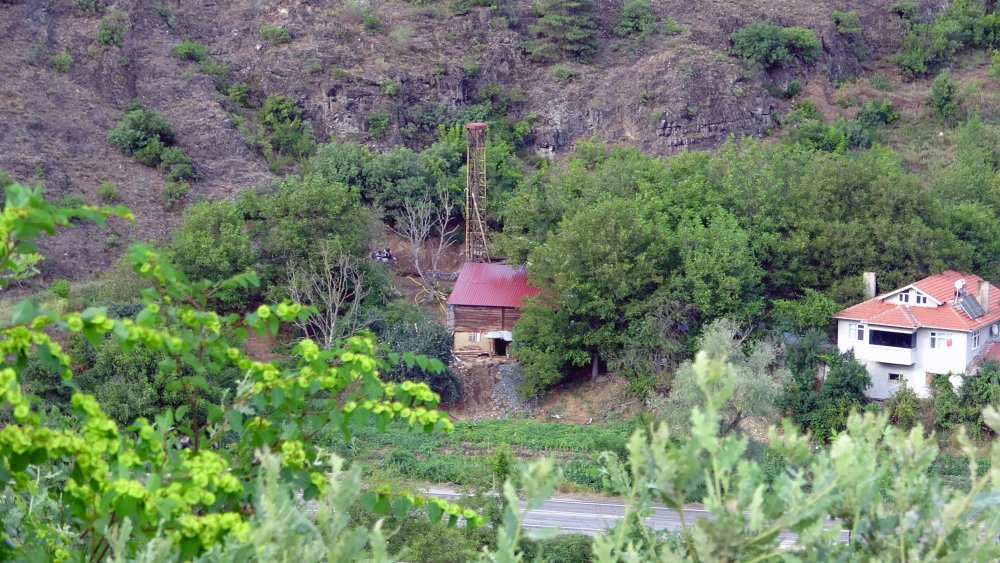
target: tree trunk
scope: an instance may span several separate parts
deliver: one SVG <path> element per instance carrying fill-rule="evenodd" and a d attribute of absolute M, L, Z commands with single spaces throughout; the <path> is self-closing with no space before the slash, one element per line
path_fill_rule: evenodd
<path fill-rule="evenodd" d="M 592 351 L 592 370 L 591 375 L 592 379 L 596 379 L 599 374 L 599 355 L 597 351 Z"/>

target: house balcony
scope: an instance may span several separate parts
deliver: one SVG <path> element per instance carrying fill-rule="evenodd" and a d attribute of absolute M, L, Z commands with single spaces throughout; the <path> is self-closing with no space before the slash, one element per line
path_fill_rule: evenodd
<path fill-rule="evenodd" d="M 869 345 L 867 350 L 866 359 L 882 363 L 911 366 L 915 364 L 917 356 L 915 348 L 908 348 L 878 345 Z"/>

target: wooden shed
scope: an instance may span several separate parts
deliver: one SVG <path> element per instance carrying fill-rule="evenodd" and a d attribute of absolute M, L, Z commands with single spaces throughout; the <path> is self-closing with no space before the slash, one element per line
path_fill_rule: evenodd
<path fill-rule="evenodd" d="M 508 354 L 508 346 L 512 339 L 513 326 L 520 319 L 524 298 L 536 295 L 539 290 L 528 284 L 526 268 L 500 264 L 492 264 L 467 262 L 463 265 L 448 301 L 450 327 L 454 334 L 454 351 L 459 352 L 476 352 L 504 356 Z"/>

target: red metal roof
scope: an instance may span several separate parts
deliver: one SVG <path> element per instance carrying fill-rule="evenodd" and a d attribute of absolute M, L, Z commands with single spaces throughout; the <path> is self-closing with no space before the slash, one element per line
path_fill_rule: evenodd
<path fill-rule="evenodd" d="M 977 276 L 948 270 L 939 274 L 914 282 L 912 286 L 941 302 L 940 306 L 925 307 L 884 302 L 885 297 L 890 294 L 884 294 L 843 310 L 835 314 L 833 318 L 856 320 L 871 324 L 909 328 L 929 327 L 962 331 L 974 331 L 1000 320 L 1000 289 L 990 283 L 989 303 L 987 313 L 977 319 L 972 319 L 954 302 L 955 280 L 965 279 L 967 291 L 973 295 L 977 295 L 980 283 L 988 283 Z"/>
<path fill-rule="evenodd" d="M 540 291 L 528 284 L 527 273 L 524 267 L 513 267 L 509 265 L 465 262 L 463 265 L 448 301 L 448 305 L 506 307 L 521 308 L 524 298 L 536 295 Z"/>

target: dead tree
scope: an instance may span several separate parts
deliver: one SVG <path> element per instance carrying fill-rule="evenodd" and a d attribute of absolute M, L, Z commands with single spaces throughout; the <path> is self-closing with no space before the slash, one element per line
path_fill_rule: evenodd
<path fill-rule="evenodd" d="M 359 260 L 347 253 L 324 245 L 320 250 L 316 261 L 308 264 L 293 264 L 288 267 L 288 284 L 289 296 L 294 302 L 314 307 L 318 310 L 305 319 L 294 321 L 297 327 L 324 348 L 330 348 L 337 340 L 345 337 L 370 324 L 371 320 L 364 316 L 362 304 L 369 291 L 366 274 Z"/>
<path fill-rule="evenodd" d="M 407 241 L 413 257 L 414 268 L 428 292 L 428 299 L 436 298 L 438 284 L 437 275 L 439 263 L 446 250 L 453 244 L 458 226 L 449 226 L 450 219 L 455 208 L 455 201 L 446 185 L 439 183 L 435 189 L 427 188 L 419 199 L 407 199 L 403 204 L 402 209 L 395 214 L 395 226 L 393 230 Z"/>

